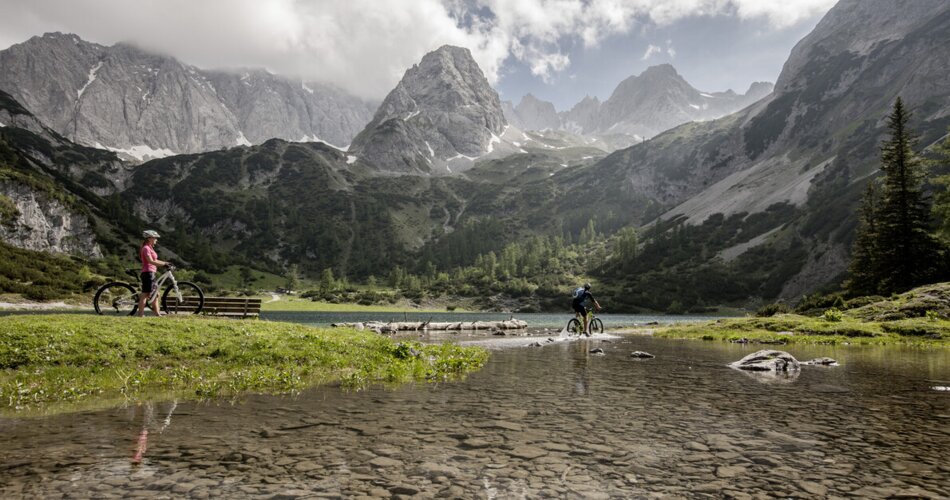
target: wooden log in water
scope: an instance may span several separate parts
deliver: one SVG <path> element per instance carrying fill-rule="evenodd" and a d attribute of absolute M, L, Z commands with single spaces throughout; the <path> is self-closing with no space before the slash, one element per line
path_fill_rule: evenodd
<path fill-rule="evenodd" d="M 382 332 L 415 331 L 440 331 L 501 330 L 524 329 L 528 326 L 527 322 L 515 319 L 500 321 L 451 322 L 397 322 L 335 323 L 330 326 L 337 327 L 358 327 L 362 326 L 368 329 Z"/>

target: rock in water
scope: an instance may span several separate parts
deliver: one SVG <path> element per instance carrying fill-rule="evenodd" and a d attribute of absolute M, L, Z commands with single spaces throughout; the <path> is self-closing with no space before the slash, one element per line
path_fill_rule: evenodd
<path fill-rule="evenodd" d="M 800 368 L 800 363 L 790 354 L 784 351 L 770 350 L 761 350 L 746 356 L 740 360 L 729 365 L 730 367 L 742 370 L 753 371 L 761 371 L 784 372 L 798 371 Z"/>
<path fill-rule="evenodd" d="M 641 359 L 650 359 L 655 357 L 655 356 L 649 353 L 640 351 L 635 351 L 630 354 L 630 357 Z"/>
<path fill-rule="evenodd" d="M 593 354 L 604 354 L 604 350 L 601 348 L 594 348 L 589 350 L 589 352 Z"/>
<path fill-rule="evenodd" d="M 807 361 L 801 362 L 802 365 L 811 365 L 832 366 L 836 366 L 838 365 L 837 361 L 829 357 L 821 357 L 817 358 Z"/>

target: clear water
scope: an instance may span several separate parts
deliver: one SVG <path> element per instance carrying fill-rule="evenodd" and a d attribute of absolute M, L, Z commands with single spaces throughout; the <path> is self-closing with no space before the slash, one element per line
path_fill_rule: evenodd
<path fill-rule="evenodd" d="M 393 312 L 385 313 L 343 312 L 263 312 L 260 318 L 265 320 L 298 322 L 314 326 L 327 326 L 333 323 L 349 323 L 374 321 L 387 322 L 423 322 L 429 320 L 433 322 L 453 322 L 496 321 L 514 318 L 526 321 L 530 330 L 543 329 L 561 329 L 574 315 L 568 312 L 562 314 L 540 313 L 456 313 L 452 312 L 434 313 Z M 711 316 L 598 314 L 607 329 L 647 324 L 652 322 L 669 323 L 715 319 Z"/>
<path fill-rule="evenodd" d="M 943 498 L 950 496 L 950 393 L 940 388 L 950 386 L 950 352 L 847 346 L 788 347 L 800 360 L 826 355 L 841 361 L 838 367 L 806 367 L 794 378 L 760 378 L 725 367 L 756 348 L 751 346 L 629 336 L 553 342 L 543 347 L 526 347 L 526 338 L 477 339 L 494 347 L 488 366 L 463 381 L 346 393 L 334 387 L 315 388 L 296 397 L 254 396 L 235 402 L 188 403 L 152 402 L 103 411 L 38 419 L 0 419 L 0 498 L 149 496 L 181 498 L 409 496 L 470 498 L 555 497 L 585 498 L 676 497 L 886 497 L 898 495 Z M 657 358 L 637 361 L 628 355 L 635 350 L 651 352 Z M 603 348 L 604 355 L 590 354 L 591 348 Z"/>

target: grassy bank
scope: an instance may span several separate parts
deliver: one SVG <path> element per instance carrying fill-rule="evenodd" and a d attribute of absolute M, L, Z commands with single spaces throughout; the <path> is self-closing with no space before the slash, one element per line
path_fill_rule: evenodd
<path fill-rule="evenodd" d="M 893 344 L 912 345 L 924 347 L 950 347 L 950 321 L 942 319 L 912 318 L 884 322 L 880 321 L 867 321 L 845 316 L 831 322 L 823 317 L 810 317 L 791 314 L 784 314 L 771 317 L 723 319 L 707 323 L 683 324 L 661 328 L 655 331 L 654 336 L 663 338 L 735 341 L 746 339 L 753 343 L 776 344 L 862 344 L 872 345 Z"/>
<path fill-rule="evenodd" d="M 175 318 L 111 318 L 82 315 L 40 315 L 0 317 L 0 412 L 19 410 L 54 411 L 106 405 L 121 399 L 153 396 L 195 398 L 230 396 L 248 392 L 293 393 L 315 384 L 338 383 L 350 388 L 360 388 L 369 384 L 452 379 L 481 367 L 489 357 L 485 350 L 448 344 L 432 345 L 393 341 L 370 332 L 341 329 L 320 329 L 289 323 L 226 320 L 197 317 Z"/>

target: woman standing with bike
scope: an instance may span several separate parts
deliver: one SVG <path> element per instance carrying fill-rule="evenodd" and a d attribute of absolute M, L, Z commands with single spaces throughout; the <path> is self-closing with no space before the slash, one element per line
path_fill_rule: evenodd
<path fill-rule="evenodd" d="M 138 311 L 138 316 L 144 316 L 146 303 L 150 296 L 154 291 L 156 284 L 155 278 L 158 266 L 167 266 L 168 262 L 159 260 L 154 247 L 157 242 L 159 235 L 155 230 L 147 230 L 142 233 L 145 239 L 142 244 L 139 251 L 139 257 L 142 264 L 141 276 L 142 286 L 142 292 L 139 296 Z M 152 302 L 152 309 L 156 316 L 160 316 L 164 315 L 159 311 L 159 305 L 157 300 Z"/>

